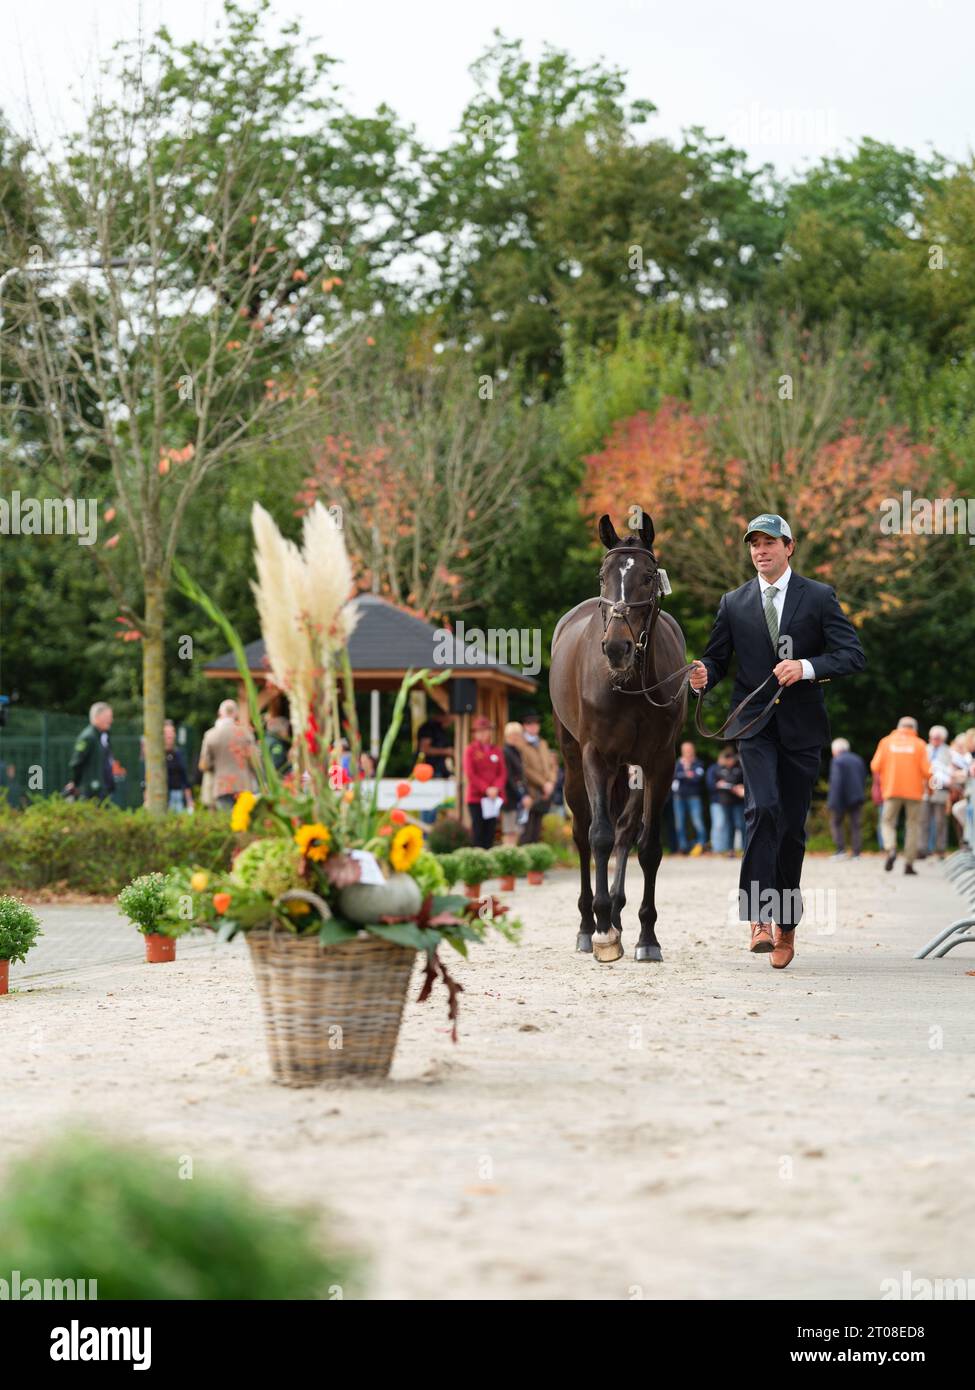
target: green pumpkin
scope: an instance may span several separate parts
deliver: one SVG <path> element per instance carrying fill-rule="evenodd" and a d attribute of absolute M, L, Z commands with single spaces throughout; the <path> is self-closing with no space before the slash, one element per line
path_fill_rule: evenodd
<path fill-rule="evenodd" d="M 413 877 L 405 873 L 394 873 L 382 884 L 351 884 L 341 890 L 338 898 L 339 916 L 358 925 L 378 922 L 384 916 L 407 917 L 415 915 L 423 904 L 420 886 Z"/>

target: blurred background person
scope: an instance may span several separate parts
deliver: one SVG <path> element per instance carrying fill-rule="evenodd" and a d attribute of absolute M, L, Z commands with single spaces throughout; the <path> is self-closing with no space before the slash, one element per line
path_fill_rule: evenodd
<path fill-rule="evenodd" d="M 940 859 L 944 858 L 947 840 L 947 818 L 949 806 L 949 788 L 952 784 L 953 762 L 951 750 L 948 745 L 948 731 L 945 726 L 935 725 L 929 729 L 927 750 L 931 770 L 922 804 L 920 817 L 918 858 L 923 859 L 936 853 Z"/>
<path fill-rule="evenodd" d="M 532 799 L 527 787 L 520 747 L 523 733 L 522 723 L 510 720 L 505 726 L 503 737 L 503 750 L 506 774 L 506 791 L 502 814 L 502 842 L 507 845 L 516 844 L 520 829 L 527 821 Z"/>
<path fill-rule="evenodd" d="M 541 839 L 543 817 L 551 807 L 551 800 L 555 787 L 558 765 L 555 755 L 541 735 L 541 716 L 535 712 L 528 712 L 521 720 L 523 727 L 518 744 L 521 755 L 525 780 L 531 800 L 528 810 L 528 817 L 518 841 L 520 845 L 536 843 Z"/>
<path fill-rule="evenodd" d="M 691 741 L 686 741 L 681 744 L 680 756 L 676 764 L 671 786 L 673 802 L 675 828 L 680 852 L 696 857 L 704 851 L 706 840 L 703 809 L 705 788 L 705 769 L 703 763 L 697 758 L 695 746 Z M 686 827 L 688 821 L 692 822 L 696 837 L 693 847 L 689 847 Z"/>
<path fill-rule="evenodd" d="M 836 851 L 832 857 L 836 859 L 846 858 L 846 820 L 849 819 L 852 858 L 859 859 L 861 851 L 861 820 L 867 776 L 866 764 L 859 755 L 851 751 L 849 742 L 843 738 L 836 738 L 831 743 L 832 760 L 830 765 L 827 804 L 832 835 Z"/>
<path fill-rule="evenodd" d="M 115 787 L 115 760 L 112 752 L 109 733 L 113 720 L 113 711 L 108 703 L 99 701 L 92 705 L 89 712 L 89 721 L 76 742 L 69 764 L 69 780 L 64 789 L 66 793 L 84 799 L 104 800 L 110 798 Z"/>
<path fill-rule="evenodd" d="M 743 843 L 744 835 L 744 785 L 743 772 L 734 746 L 729 745 L 722 748 L 715 763 L 707 769 L 705 780 L 709 796 L 709 806 L 711 818 L 711 847 L 713 852 L 734 858 L 736 831 L 740 831 Z"/>
<path fill-rule="evenodd" d="M 271 761 L 276 771 L 281 774 L 285 773 L 290 765 L 291 745 L 291 733 L 289 719 L 282 715 L 272 715 L 267 717 L 265 725 L 266 732 L 265 737 L 266 744 Z"/>
<path fill-rule="evenodd" d="M 884 847 L 886 851 L 885 870 L 890 872 L 896 859 L 898 819 L 903 808 L 905 819 L 905 874 L 916 874 L 913 864 L 918 852 L 918 837 L 922 799 L 930 773 L 927 746 L 917 733 L 917 720 L 906 715 L 900 719 L 896 729 L 880 740 L 870 765 L 872 772 L 879 773 L 884 806 L 882 821 Z"/>
<path fill-rule="evenodd" d="M 238 794 L 243 791 L 257 791 L 257 784 L 254 770 L 257 754 L 256 738 L 253 731 L 239 722 L 238 703 L 230 698 L 221 702 L 214 726 L 205 732 L 201 747 L 199 765 L 201 772 L 212 774 L 212 803 L 222 809 L 231 810 Z"/>
<path fill-rule="evenodd" d="M 417 732 L 417 742 L 416 759 L 431 764 L 434 778 L 447 778 L 450 774 L 454 741 L 452 726 L 453 714 L 435 705 L 425 722 L 421 724 Z"/>
<path fill-rule="evenodd" d="M 504 798 L 506 789 L 506 776 L 503 750 L 492 742 L 493 726 L 490 720 L 482 715 L 474 718 L 472 726 L 472 740 L 464 751 L 464 770 L 466 786 L 466 803 L 471 817 L 474 845 L 486 849 L 492 848 L 499 823 L 500 805 L 493 816 L 484 814 L 486 806 Z"/>
<path fill-rule="evenodd" d="M 173 721 L 168 719 L 164 723 L 164 744 L 167 776 L 168 804 L 169 811 L 179 813 L 193 810 L 193 796 L 189 774 L 182 752 L 177 746 L 177 731 Z"/>

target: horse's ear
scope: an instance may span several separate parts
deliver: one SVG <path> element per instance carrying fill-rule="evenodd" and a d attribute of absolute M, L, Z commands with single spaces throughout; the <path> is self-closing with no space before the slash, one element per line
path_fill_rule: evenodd
<path fill-rule="evenodd" d="M 620 543 L 620 539 L 607 513 L 600 518 L 598 525 L 598 535 L 604 546 L 608 550 L 612 549 Z"/>
<path fill-rule="evenodd" d="M 652 519 L 646 512 L 642 512 L 641 537 L 648 549 L 652 549 L 655 531 Z"/>

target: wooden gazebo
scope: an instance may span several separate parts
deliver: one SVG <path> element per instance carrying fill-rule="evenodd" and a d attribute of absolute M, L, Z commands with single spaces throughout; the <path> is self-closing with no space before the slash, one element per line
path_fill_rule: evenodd
<path fill-rule="evenodd" d="M 369 746 L 375 755 L 380 742 L 379 693 L 398 691 L 404 675 L 411 669 L 428 668 L 436 674 L 449 668 L 451 677 L 431 690 L 429 699 L 455 714 L 454 760 L 458 805 L 463 806 L 462 772 L 464 751 L 470 739 L 471 721 L 475 715 L 486 715 L 493 723 L 498 743 L 508 718 L 509 695 L 513 692 L 530 695 L 537 691 L 537 681 L 516 668 L 489 659 L 471 643 L 459 643 L 415 614 L 373 594 L 364 592 L 356 597 L 360 617 L 348 645 L 355 690 L 371 692 Z M 284 712 L 286 699 L 270 678 L 263 639 L 258 639 L 245 646 L 248 669 L 257 686 L 261 710 Z M 246 711 L 246 697 L 232 651 L 225 653 L 203 667 L 206 678 L 233 681 L 243 715 Z M 417 691 L 410 711 L 414 734 L 425 716 L 427 692 Z"/>

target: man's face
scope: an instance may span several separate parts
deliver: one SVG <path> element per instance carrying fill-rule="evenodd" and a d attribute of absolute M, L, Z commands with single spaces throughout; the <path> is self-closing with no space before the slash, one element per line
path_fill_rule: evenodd
<path fill-rule="evenodd" d="M 931 730 L 929 733 L 929 741 L 934 746 L 939 746 L 943 741 L 943 737 L 940 731 Z"/>
<path fill-rule="evenodd" d="M 530 736 L 534 737 L 539 735 L 540 725 L 536 720 L 523 724 L 524 732 Z"/>
<path fill-rule="evenodd" d="M 164 737 L 165 749 L 170 750 L 174 747 L 176 739 L 175 730 L 172 726 L 164 726 Z"/>
<path fill-rule="evenodd" d="M 686 742 L 681 745 L 681 757 L 690 761 L 695 755 L 695 747 L 693 743 L 689 742 Z"/>
<path fill-rule="evenodd" d="M 776 577 L 784 571 L 788 558 L 787 546 L 792 544 L 779 537 L 773 537 L 761 532 L 754 532 L 749 542 L 751 558 L 757 572 L 764 577 L 769 576 Z"/>
<path fill-rule="evenodd" d="M 95 726 L 99 731 L 107 731 L 111 727 L 113 720 L 113 711 L 109 708 L 101 713 L 97 718 Z"/>

